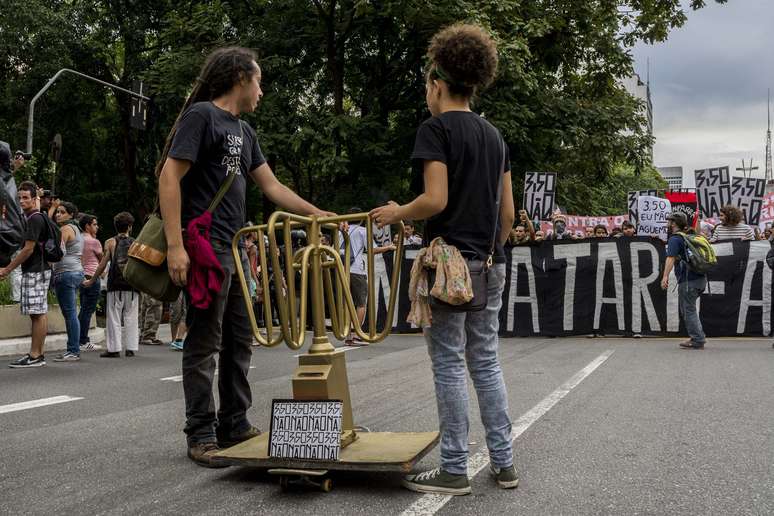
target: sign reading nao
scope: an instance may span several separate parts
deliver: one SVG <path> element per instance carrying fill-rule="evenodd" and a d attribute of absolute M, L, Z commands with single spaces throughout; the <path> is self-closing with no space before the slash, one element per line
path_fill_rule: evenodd
<path fill-rule="evenodd" d="M 272 403 L 272 414 L 269 438 L 269 457 L 334 461 L 338 460 L 341 442 L 343 403 L 338 400 L 308 400 L 274 399 Z"/>
<path fill-rule="evenodd" d="M 527 212 L 531 220 L 550 220 L 554 210 L 556 193 L 556 174 L 551 172 L 527 172 L 525 176 L 524 199 L 524 208 Z"/>
<path fill-rule="evenodd" d="M 716 168 L 699 170 L 695 170 L 695 182 L 700 214 L 704 218 L 719 217 L 721 207 L 732 203 L 729 166 Z"/>
<path fill-rule="evenodd" d="M 638 236 L 646 236 L 657 237 L 665 241 L 667 240 L 667 218 L 671 212 L 671 203 L 666 199 L 653 196 L 639 196 L 638 201 L 638 217 L 637 232 Z"/>
<path fill-rule="evenodd" d="M 756 227 L 760 222 L 761 214 L 765 192 L 766 180 L 762 178 L 757 178 L 733 177 L 731 185 L 731 195 L 733 204 L 743 211 L 745 218 L 745 223 Z"/>

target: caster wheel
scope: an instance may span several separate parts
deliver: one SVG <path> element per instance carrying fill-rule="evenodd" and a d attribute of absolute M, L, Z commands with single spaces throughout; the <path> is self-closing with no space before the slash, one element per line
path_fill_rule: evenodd
<path fill-rule="evenodd" d="M 326 478 L 321 482 L 320 487 L 321 491 L 327 493 L 332 491 L 333 487 L 333 483 L 332 479 L 328 478 Z"/>

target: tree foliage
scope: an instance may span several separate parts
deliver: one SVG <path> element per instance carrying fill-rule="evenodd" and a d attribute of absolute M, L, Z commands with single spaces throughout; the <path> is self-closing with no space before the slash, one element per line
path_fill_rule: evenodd
<path fill-rule="evenodd" d="M 134 79 L 144 79 L 153 100 L 150 129 L 141 132 L 129 127 L 127 96 L 72 77 L 60 79 L 37 104 L 34 166 L 23 172 L 45 183 L 51 183 L 49 142 L 55 133 L 63 134 L 64 146 L 56 187 L 85 211 L 95 211 L 104 219 L 126 207 L 141 216 L 153 206 L 155 195 L 154 161 L 207 52 L 222 44 L 239 44 L 259 50 L 266 94 L 257 112 L 246 117 L 258 131 L 263 150 L 279 177 L 302 195 L 327 208 L 368 207 L 391 198 L 402 202 L 411 196 L 413 177 L 409 158 L 416 128 L 428 115 L 424 102 L 423 60 L 429 38 L 441 27 L 459 21 L 473 21 L 488 27 L 499 43 L 500 69 L 496 83 L 476 101 L 475 108 L 500 128 L 510 147 L 517 200 L 525 170 L 547 170 L 559 172 L 560 203 L 577 212 L 622 211 L 625 203 L 617 190 L 611 198 L 621 206 L 590 202 L 595 185 L 617 187 L 616 168 L 631 170 L 627 182 L 650 168 L 650 136 L 644 132 L 641 106 L 620 86 L 620 79 L 633 73 L 631 47 L 636 41 L 660 42 L 687 20 L 678 0 L 631 0 L 623 7 L 618 0 L 413 0 L 223 0 L 172 2 L 165 0 L 6 0 L 5 16 L 0 19 L 0 88 L 0 137 L 22 148 L 30 99 L 60 67 L 70 67 L 127 88 Z M 250 196 L 251 219 L 274 209 L 255 191 Z M 692 0 L 692 9 L 703 7 L 703 0 Z"/>

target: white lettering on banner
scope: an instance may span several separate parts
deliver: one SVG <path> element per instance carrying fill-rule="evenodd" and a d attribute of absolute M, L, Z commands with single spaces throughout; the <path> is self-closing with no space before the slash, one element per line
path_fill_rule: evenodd
<path fill-rule="evenodd" d="M 642 309 L 644 305 L 647 318 L 651 331 L 660 332 L 661 328 L 649 290 L 649 286 L 660 278 L 659 261 L 658 251 L 652 243 L 646 242 L 632 242 L 630 247 L 632 270 L 632 333 L 642 333 Z M 646 277 L 640 277 L 640 252 L 646 252 L 651 256 L 652 272 Z"/>
<path fill-rule="evenodd" d="M 759 241 L 750 243 L 748 260 L 745 272 L 740 305 L 737 333 L 742 334 L 745 330 L 749 307 L 761 306 L 762 317 L 763 335 L 769 335 L 771 327 L 770 323 L 771 315 L 771 296 L 772 272 L 765 262 L 767 253 L 771 250 L 771 244 L 766 241 Z M 754 277 L 759 264 L 762 268 L 762 299 L 751 299 L 751 290 Z"/>
<path fill-rule="evenodd" d="M 563 329 L 566 331 L 572 331 L 574 326 L 574 304 L 575 284 L 577 269 L 577 258 L 583 256 L 589 256 L 591 253 L 591 247 L 589 243 L 579 243 L 568 245 L 554 246 L 554 259 L 558 260 L 562 259 L 566 259 L 565 285 L 564 296 L 564 306 Z"/>
<path fill-rule="evenodd" d="M 532 324 L 532 330 L 536 333 L 540 332 L 538 305 L 535 278 L 532 264 L 531 249 L 528 247 L 513 247 L 512 252 L 511 273 L 510 292 L 507 316 L 507 328 L 511 331 L 515 331 L 515 314 L 516 304 L 525 303 L 529 304 L 531 308 Z M 528 280 L 528 291 L 527 295 L 521 296 L 517 295 L 517 287 L 518 271 L 519 265 L 523 265 L 526 269 Z"/>
<path fill-rule="evenodd" d="M 707 288 L 704 294 L 713 295 L 725 295 L 725 281 L 708 281 Z M 729 242 L 712 244 L 717 257 L 728 256 L 733 256 L 733 244 Z"/>
<path fill-rule="evenodd" d="M 666 293 L 667 332 L 675 332 L 679 331 L 680 321 L 678 285 L 674 267 L 669 276 L 669 286 Z"/>
<path fill-rule="evenodd" d="M 665 241 L 667 240 L 667 218 L 671 212 L 671 204 L 669 200 L 651 196 L 638 196 L 638 217 L 637 234 L 640 236 L 650 236 L 657 237 Z"/>
<path fill-rule="evenodd" d="M 624 304 L 623 281 L 623 277 L 620 257 L 617 251 L 617 245 L 614 243 L 600 243 L 598 246 L 598 257 L 596 275 L 596 290 L 595 295 L 596 299 L 593 329 L 599 329 L 602 304 L 612 304 L 616 305 L 617 318 L 618 322 L 618 329 L 622 331 L 625 329 Z M 609 261 L 613 266 L 615 297 L 611 298 L 604 297 L 604 293 L 603 288 L 606 265 Z"/>

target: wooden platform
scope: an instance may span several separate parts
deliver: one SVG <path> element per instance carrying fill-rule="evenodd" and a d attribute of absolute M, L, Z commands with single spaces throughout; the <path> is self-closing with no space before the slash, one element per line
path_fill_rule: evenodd
<path fill-rule="evenodd" d="M 439 442 L 439 432 L 407 433 L 373 432 L 359 432 L 357 440 L 340 451 L 339 461 L 324 461 L 301 459 L 268 458 L 268 432 L 259 436 L 217 453 L 216 460 L 229 465 L 269 468 L 316 469 L 362 471 L 391 471 L 407 473 Z"/>

